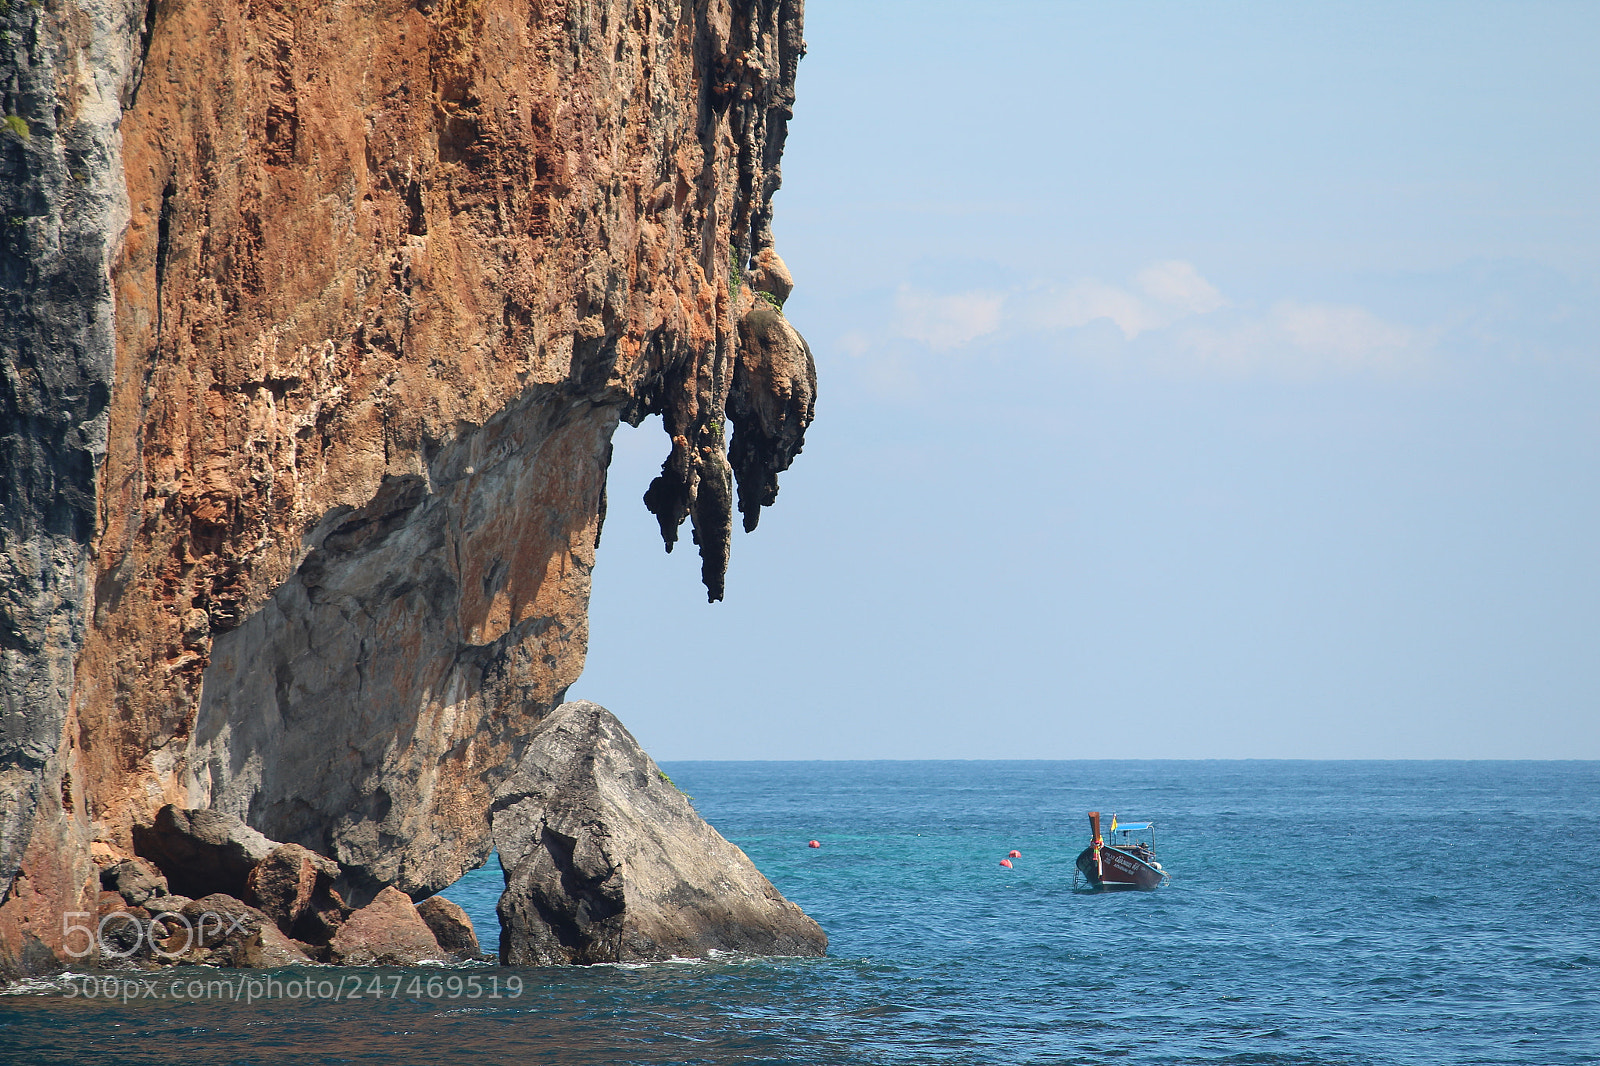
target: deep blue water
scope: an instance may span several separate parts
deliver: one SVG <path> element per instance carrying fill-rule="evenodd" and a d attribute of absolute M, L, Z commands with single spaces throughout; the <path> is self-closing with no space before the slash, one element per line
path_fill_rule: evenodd
<path fill-rule="evenodd" d="M 282 996 L 259 1002 L 136 999 L 125 1004 L 65 997 L 60 981 L 0 999 L 0 1062 L 149 1062 L 908 1063 L 1564 1064 L 1600 1062 L 1600 763 L 1098 762 L 678 763 L 665 767 L 702 813 L 826 928 L 832 941 L 828 959 L 721 961 L 588 969 L 363 971 L 403 992 L 343 1002 Z M 1156 893 L 1072 894 L 1072 859 L 1085 842 L 1089 808 L 1158 822 L 1160 856 L 1174 883 Z M 521 995 L 496 1001 L 404 992 L 407 981 L 465 975 L 522 979 Z M 492 943 L 499 869 L 483 869 L 453 889 Z M 1012 847 L 1023 853 L 1011 871 L 997 865 Z M 314 968 L 312 977 L 334 980 L 349 972 Z"/>

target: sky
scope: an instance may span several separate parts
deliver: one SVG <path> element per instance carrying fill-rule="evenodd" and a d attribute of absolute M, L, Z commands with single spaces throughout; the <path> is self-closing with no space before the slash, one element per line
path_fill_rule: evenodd
<path fill-rule="evenodd" d="M 812 0 L 775 221 L 777 246 L 798 281 L 785 312 L 812 345 L 820 377 L 817 419 L 757 532 L 736 533 L 725 603 L 706 604 L 691 544 L 667 556 L 639 498 L 667 452 L 659 424 L 619 429 L 591 605 L 589 665 L 569 694 L 610 706 L 657 759 L 1102 758 L 1600 758 L 1600 62 L 1600 5 L 1589 3 L 973 3 Z"/>

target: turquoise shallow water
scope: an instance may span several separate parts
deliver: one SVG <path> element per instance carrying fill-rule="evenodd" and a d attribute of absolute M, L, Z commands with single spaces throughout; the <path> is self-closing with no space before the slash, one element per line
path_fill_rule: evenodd
<path fill-rule="evenodd" d="M 362 971 L 363 999 L 282 994 L 250 1004 L 212 997 L 87 999 L 59 981 L 0 998 L 0 1062 L 153 1062 L 910 1063 L 1568 1064 L 1600 1062 L 1600 763 L 1010 762 L 897 762 L 885 763 L 678 763 L 664 767 L 710 820 L 830 932 L 829 959 L 735 960 L 591 969 Z M 1172 886 L 1154 893 L 1074 896 L 1069 885 L 1090 807 L 1156 821 Z M 499 870 L 485 868 L 452 889 L 492 942 Z M 518 995 L 502 984 L 498 999 L 449 993 L 448 977 L 520 979 Z M 351 973 L 324 968 L 274 976 L 349 982 Z M 1012 871 L 997 865 L 1010 848 L 1023 852 Z M 237 977 L 220 971 L 191 971 L 182 977 Z"/>

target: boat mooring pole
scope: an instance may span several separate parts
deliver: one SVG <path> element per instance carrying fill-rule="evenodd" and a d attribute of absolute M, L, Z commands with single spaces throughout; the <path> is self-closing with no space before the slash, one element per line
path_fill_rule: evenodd
<path fill-rule="evenodd" d="M 1091 843 L 1094 853 L 1097 879 L 1103 879 L 1103 870 L 1101 864 L 1101 857 L 1102 839 L 1100 825 L 1100 812 L 1092 811 L 1088 813 L 1092 838 Z"/>

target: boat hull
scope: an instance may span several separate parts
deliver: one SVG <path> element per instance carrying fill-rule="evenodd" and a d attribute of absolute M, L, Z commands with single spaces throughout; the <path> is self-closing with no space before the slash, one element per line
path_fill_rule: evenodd
<path fill-rule="evenodd" d="M 1088 881 L 1091 889 L 1096 891 L 1126 889 L 1154 890 L 1166 880 L 1166 874 L 1130 853 L 1108 846 L 1101 846 L 1098 864 L 1095 857 L 1095 849 L 1092 844 L 1077 856 L 1076 867 Z"/>

